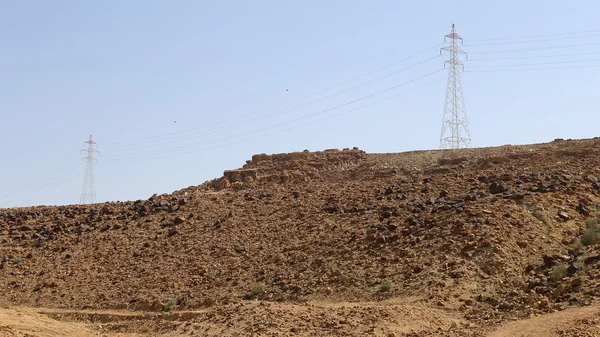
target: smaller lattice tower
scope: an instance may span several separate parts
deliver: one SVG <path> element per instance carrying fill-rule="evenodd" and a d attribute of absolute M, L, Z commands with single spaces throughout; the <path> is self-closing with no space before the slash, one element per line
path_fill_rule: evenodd
<path fill-rule="evenodd" d="M 94 147 L 97 143 L 92 140 L 92 135 L 90 135 L 89 140 L 84 142 L 84 144 L 88 144 L 87 148 L 80 150 L 84 152 L 87 152 L 87 156 L 85 157 L 86 163 L 85 173 L 80 199 L 80 204 L 85 204 L 87 203 L 92 204 L 96 202 L 95 182 L 94 177 L 94 171 L 93 167 L 96 160 L 94 155 L 97 151 Z"/>
<path fill-rule="evenodd" d="M 461 49 L 457 42 L 462 46 L 463 39 L 456 33 L 456 29 L 454 24 L 452 24 L 452 29 L 450 34 L 445 35 L 444 42 L 450 42 L 448 46 L 441 48 L 441 53 L 445 52 L 449 53 L 450 58 L 445 61 L 445 67 L 448 66 L 449 70 L 441 134 L 440 139 L 440 149 L 451 149 L 466 148 L 471 146 L 471 141 L 467 118 L 466 110 L 461 82 L 460 76 L 460 72 L 464 70 L 463 62 L 459 59 L 461 55 L 467 56 L 466 52 Z"/>

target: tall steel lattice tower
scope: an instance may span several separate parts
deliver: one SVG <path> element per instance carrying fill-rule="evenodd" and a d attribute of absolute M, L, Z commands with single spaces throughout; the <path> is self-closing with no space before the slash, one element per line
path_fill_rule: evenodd
<path fill-rule="evenodd" d="M 455 25 L 452 23 L 452 29 L 450 34 L 445 35 L 444 42 L 450 42 L 450 46 L 442 47 L 440 53 L 449 52 L 450 59 L 445 61 L 445 66 L 448 65 L 449 69 L 448 79 L 443 118 L 442 129 L 440 139 L 440 149 L 454 149 L 470 147 L 471 141 L 467 118 L 465 105 L 460 77 L 460 72 L 464 70 L 463 62 L 461 62 L 459 57 L 461 54 L 466 56 L 466 52 L 461 49 L 457 42 L 460 41 L 461 47 L 463 39 L 456 33 Z"/>
<path fill-rule="evenodd" d="M 94 147 L 97 143 L 92 140 L 92 135 L 90 135 L 89 140 L 83 143 L 88 145 L 86 149 L 80 150 L 87 152 L 87 156 L 84 158 L 86 161 L 86 166 L 84 179 L 80 199 L 80 204 L 84 204 L 88 203 L 92 204 L 96 202 L 96 197 L 94 175 L 94 171 L 93 167 L 95 160 L 94 153 L 97 152 Z"/>

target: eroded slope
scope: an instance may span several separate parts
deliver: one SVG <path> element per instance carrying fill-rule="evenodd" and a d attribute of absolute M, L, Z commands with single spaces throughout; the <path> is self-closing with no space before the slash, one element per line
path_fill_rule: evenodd
<path fill-rule="evenodd" d="M 600 202 L 600 140 L 562 141 L 544 144 L 455 151 L 426 151 L 395 154 L 367 154 L 357 149 L 255 156 L 241 169 L 228 171 L 219 179 L 147 200 L 86 206 L 44 207 L 1 210 L 0 215 L 0 298 L 9 304 L 78 309 L 127 309 L 147 311 L 209 309 L 218 312 L 252 299 L 301 304 L 307 301 L 353 302 L 416 297 L 423 306 L 443 309 L 482 328 L 511 319 L 589 304 L 599 292 L 597 280 L 600 257 L 595 241 L 580 244 L 587 227 L 594 226 Z"/>

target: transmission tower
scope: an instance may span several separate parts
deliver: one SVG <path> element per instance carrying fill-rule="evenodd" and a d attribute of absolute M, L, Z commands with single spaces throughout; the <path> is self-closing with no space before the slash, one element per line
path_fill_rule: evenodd
<path fill-rule="evenodd" d="M 80 199 L 80 204 L 84 204 L 88 203 L 92 204 L 96 202 L 96 197 L 94 176 L 94 172 L 93 167 L 95 160 L 94 153 L 98 151 L 94 147 L 97 143 L 92 140 L 92 135 L 90 135 L 88 140 L 83 143 L 88 145 L 87 148 L 80 150 L 87 152 L 87 156 L 84 158 L 86 161 L 86 166 L 84 179 Z"/>
<path fill-rule="evenodd" d="M 466 52 L 461 49 L 457 42 L 460 41 L 461 47 L 463 40 L 456 32 L 455 25 L 452 23 L 452 29 L 450 34 L 445 35 L 444 42 L 450 42 L 450 46 L 442 47 L 440 53 L 448 52 L 450 57 L 445 63 L 449 68 L 447 87 L 442 127 L 440 141 L 440 149 L 454 149 L 470 147 L 471 142 L 462 87 L 460 77 L 460 72 L 464 70 L 463 64 L 459 57 L 461 54 L 466 56 Z"/>

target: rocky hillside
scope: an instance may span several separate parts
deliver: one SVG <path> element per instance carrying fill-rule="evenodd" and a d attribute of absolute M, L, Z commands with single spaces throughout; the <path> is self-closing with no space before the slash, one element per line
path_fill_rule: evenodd
<path fill-rule="evenodd" d="M 242 168 L 225 171 L 223 177 L 165 195 L 155 195 L 146 200 L 85 206 L 39 207 L 0 210 L 0 301 L 9 305 L 78 309 L 127 309 L 150 312 L 206 309 L 230 318 L 232 310 L 251 300 L 299 305 L 312 301 L 348 303 L 413 299 L 425 307 L 450 311 L 467 324 L 454 327 L 466 336 L 503 321 L 590 304 L 600 293 L 600 253 L 598 224 L 600 216 L 600 139 L 558 141 L 546 144 L 451 151 L 422 151 L 393 154 L 368 154 L 356 148 L 351 149 L 254 156 Z M 347 335 L 375 323 L 346 321 Z M 330 327 L 332 334 L 345 332 L 343 319 Z"/>

